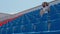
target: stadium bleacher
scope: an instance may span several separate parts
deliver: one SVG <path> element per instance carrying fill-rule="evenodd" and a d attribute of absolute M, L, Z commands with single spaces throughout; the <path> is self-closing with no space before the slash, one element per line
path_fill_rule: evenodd
<path fill-rule="evenodd" d="M 43 15 L 43 17 L 41 17 L 39 12 L 40 12 L 41 9 L 35 10 L 25 14 L 21 16 L 16 18 L 13 20 L 8 22 L 8 23 L 1 26 L 0 27 L 0 34 L 59 34 L 60 32 L 60 3 L 58 3 L 58 4 L 50 6 L 50 13 L 48 14 Z M 48 24 L 48 19 L 51 24 L 50 31 L 48 31 L 48 26 L 47 28 Z"/>

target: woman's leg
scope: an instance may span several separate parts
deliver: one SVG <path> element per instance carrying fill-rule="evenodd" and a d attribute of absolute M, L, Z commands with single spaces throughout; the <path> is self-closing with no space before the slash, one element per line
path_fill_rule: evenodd
<path fill-rule="evenodd" d="M 50 31 L 51 23 L 48 22 L 48 31 Z"/>

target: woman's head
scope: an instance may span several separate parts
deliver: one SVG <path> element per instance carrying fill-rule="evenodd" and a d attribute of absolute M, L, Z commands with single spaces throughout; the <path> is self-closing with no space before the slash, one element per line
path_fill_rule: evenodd
<path fill-rule="evenodd" d="M 44 7 L 49 6 L 49 3 L 47 2 L 43 2 L 42 5 Z"/>

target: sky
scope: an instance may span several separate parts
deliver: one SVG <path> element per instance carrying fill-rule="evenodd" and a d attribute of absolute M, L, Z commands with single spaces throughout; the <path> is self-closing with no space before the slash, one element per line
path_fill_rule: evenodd
<path fill-rule="evenodd" d="M 0 13 L 4 13 L 13 14 L 26 10 L 37 6 L 42 4 L 42 2 L 46 2 L 44 1 L 50 2 L 54 0 L 0 0 Z"/>

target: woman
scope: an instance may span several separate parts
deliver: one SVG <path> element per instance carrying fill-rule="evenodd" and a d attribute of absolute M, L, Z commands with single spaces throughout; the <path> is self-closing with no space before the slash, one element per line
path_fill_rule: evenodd
<path fill-rule="evenodd" d="M 50 7 L 48 2 L 44 2 L 43 4 L 42 2 L 42 10 L 40 12 L 41 18 L 44 14 L 48 14 L 50 10 Z M 51 23 L 49 22 L 49 18 L 47 18 L 48 20 L 48 32 L 50 29 Z"/>
<path fill-rule="evenodd" d="M 44 2 L 43 4 L 42 2 L 42 10 L 40 12 L 41 17 L 44 15 L 42 14 L 49 13 L 50 9 L 49 7 L 49 3 L 48 2 Z"/>

